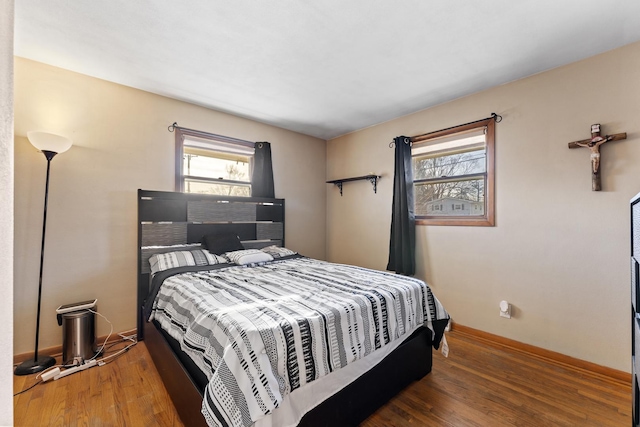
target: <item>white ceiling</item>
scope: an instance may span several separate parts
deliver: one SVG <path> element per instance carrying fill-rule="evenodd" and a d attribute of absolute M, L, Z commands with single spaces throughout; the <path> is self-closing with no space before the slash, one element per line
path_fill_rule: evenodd
<path fill-rule="evenodd" d="M 15 0 L 15 55 L 322 138 L 328 139 L 640 40 L 640 0 L 399 0 L 276 0 L 272 1 L 170 0 Z"/>

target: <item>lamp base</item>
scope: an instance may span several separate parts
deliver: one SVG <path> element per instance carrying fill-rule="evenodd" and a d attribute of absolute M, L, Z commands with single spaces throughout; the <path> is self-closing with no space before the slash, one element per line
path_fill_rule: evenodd
<path fill-rule="evenodd" d="M 18 365 L 14 371 L 15 375 L 21 376 L 33 374 L 40 372 L 56 364 L 56 360 L 52 357 L 39 355 L 37 360 L 31 359 L 25 361 Z"/>

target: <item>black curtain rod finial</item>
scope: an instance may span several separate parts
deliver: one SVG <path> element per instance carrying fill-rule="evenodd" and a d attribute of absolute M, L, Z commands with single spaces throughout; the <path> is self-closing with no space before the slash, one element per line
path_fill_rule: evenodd
<path fill-rule="evenodd" d="M 177 122 L 174 122 L 173 124 L 168 127 L 168 131 L 170 132 L 174 132 L 176 127 L 178 127 L 178 126 Z"/>
<path fill-rule="evenodd" d="M 412 141 L 410 137 L 402 137 L 404 138 L 403 141 L 404 143 L 411 146 L 412 145 Z M 389 148 L 394 148 L 395 146 L 395 140 L 389 143 Z"/>

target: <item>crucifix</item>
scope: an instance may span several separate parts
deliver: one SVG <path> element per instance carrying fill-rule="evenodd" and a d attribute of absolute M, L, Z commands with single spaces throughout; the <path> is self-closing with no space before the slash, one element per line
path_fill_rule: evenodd
<path fill-rule="evenodd" d="M 593 124 L 591 127 L 591 138 L 568 143 L 568 148 L 574 148 L 585 147 L 590 149 L 591 153 L 592 185 L 592 191 L 601 191 L 600 168 L 600 146 L 609 141 L 623 140 L 627 138 L 627 133 L 621 133 L 603 136 L 600 135 L 600 124 Z"/>

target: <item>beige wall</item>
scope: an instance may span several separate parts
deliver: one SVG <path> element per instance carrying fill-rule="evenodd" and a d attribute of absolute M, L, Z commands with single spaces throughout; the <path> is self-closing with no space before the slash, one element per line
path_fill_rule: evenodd
<path fill-rule="evenodd" d="M 426 279 L 458 323 L 622 370 L 630 370 L 628 204 L 629 199 L 640 190 L 638 177 L 640 112 L 640 44 L 633 45 L 338 138 L 326 144 L 320 140 L 16 57 L 15 86 L 15 208 L 14 321 L 19 327 L 14 338 L 14 353 L 32 352 L 45 165 L 44 157 L 33 149 L 25 137 L 27 131 L 39 129 L 69 136 L 76 145 L 52 161 L 41 342 L 42 348 L 61 344 L 61 332 L 55 321 L 54 309 L 60 304 L 98 297 L 100 311 L 112 321 L 116 331 L 135 327 L 136 189 L 173 190 L 173 134 L 165 130 L 170 123 L 250 140 L 272 141 L 276 195 L 287 199 L 287 246 L 318 259 L 327 258 L 384 270 L 386 266 L 391 203 L 393 151 L 387 146 L 394 136 L 419 134 L 487 116 L 494 110 L 505 118 L 497 127 L 497 226 L 492 228 L 452 227 L 417 227 L 418 276 Z M 628 140 L 606 144 L 602 150 L 603 192 L 590 190 L 588 150 L 568 150 L 567 142 L 589 137 L 589 126 L 601 122 L 605 133 L 628 132 Z M 376 195 L 367 181 L 345 184 L 343 198 L 335 187 L 324 184 L 324 180 L 361 175 L 371 172 L 383 174 Z M 504 298 L 512 302 L 516 314 L 511 321 L 498 317 L 498 302 Z M 107 334 L 108 326 L 99 321 L 98 335 Z"/>
<path fill-rule="evenodd" d="M 13 408 L 12 387 L 5 386 L 12 383 L 12 356 L 13 320 L 12 316 L 13 272 L 13 199 L 14 168 L 13 153 L 13 83 L 14 79 L 13 58 L 14 0 L 0 2 L 0 260 L 2 267 L 0 271 L 0 293 L 4 296 L 0 300 L 0 383 L 6 385 L 0 389 L 0 425 L 4 426 L 13 425 Z"/>
<path fill-rule="evenodd" d="M 55 321 L 55 308 L 61 304 L 97 298 L 99 311 L 112 321 L 116 332 L 135 327 L 136 298 L 137 188 L 173 191 L 174 179 L 174 135 L 166 129 L 175 120 L 182 126 L 248 140 L 264 140 L 272 142 L 272 149 L 276 195 L 286 199 L 286 245 L 302 254 L 321 259 L 325 258 L 325 141 L 126 87 L 16 57 L 15 82 L 15 278 L 14 318 L 16 326 L 14 354 L 33 351 L 43 200 L 46 160 L 27 142 L 26 133 L 31 130 L 42 130 L 70 137 L 74 142 L 73 148 L 52 160 L 43 291 L 41 348 L 61 345 L 61 329 Z M 109 332 L 106 322 L 98 320 L 98 336 Z"/>
<path fill-rule="evenodd" d="M 415 135 L 486 117 L 495 111 L 505 118 L 496 127 L 496 227 L 471 227 L 417 226 L 417 276 L 427 280 L 457 323 L 617 369 L 630 372 L 629 199 L 640 191 L 640 42 L 595 57 L 476 94 L 329 141 L 327 149 L 327 180 L 373 173 L 383 174 L 376 195 L 367 181 L 345 184 L 343 198 L 335 188 L 327 188 L 327 254 L 329 261 L 351 263 L 379 269 L 386 268 L 391 210 L 393 171 L 393 150 L 387 146 L 395 135 Z M 602 148 L 602 192 L 591 192 L 589 150 L 581 149 L 568 150 L 567 142 L 590 137 L 590 124 L 601 123 L 604 133 L 628 132 L 628 140 L 608 143 Z M 505 298 L 514 305 L 515 316 L 510 320 L 499 317 L 499 302 Z"/>

